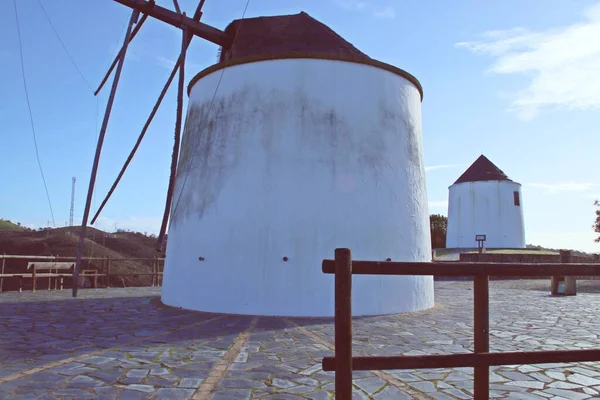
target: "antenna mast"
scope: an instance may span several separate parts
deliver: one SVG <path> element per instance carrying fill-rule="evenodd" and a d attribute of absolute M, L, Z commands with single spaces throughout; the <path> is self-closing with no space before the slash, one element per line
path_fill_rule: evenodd
<path fill-rule="evenodd" d="M 71 198 L 71 202 L 69 220 L 69 226 L 73 226 L 74 212 L 74 207 L 75 191 L 76 177 L 72 177 L 72 185 Z"/>

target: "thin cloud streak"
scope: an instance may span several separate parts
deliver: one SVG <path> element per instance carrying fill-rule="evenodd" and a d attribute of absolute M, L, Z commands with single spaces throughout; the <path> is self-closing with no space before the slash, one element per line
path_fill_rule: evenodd
<path fill-rule="evenodd" d="M 547 193 L 555 194 L 563 192 L 577 192 L 586 191 L 591 189 L 597 187 L 597 184 L 588 182 L 564 182 L 560 183 L 530 183 L 528 186 L 538 189 L 540 189 Z"/>
<path fill-rule="evenodd" d="M 155 59 L 155 63 L 160 66 L 170 70 L 175 66 L 175 61 L 162 56 L 157 56 Z"/>
<path fill-rule="evenodd" d="M 333 3 L 339 7 L 345 10 L 350 11 L 368 11 L 373 17 L 381 19 L 392 19 L 396 17 L 396 12 L 394 7 L 390 5 L 381 7 L 373 5 L 372 3 L 367 1 L 353 0 L 334 0 Z"/>
<path fill-rule="evenodd" d="M 509 111 L 514 112 L 518 118 L 525 121 L 533 119 L 542 112 L 562 109 L 571 110 L 600 110 L 600 81 L 596 78 L 600 66 L 600 2 L 582 12 L 582 20 L 571 25 L 540 31 L 531 31 L 525 27 L 484 32 L 479 40 L 455 43 L 456 47 L 466 49 L 476 54 L 492 57 L 493 61 L 487 72 L 498 74 L 520 75 L 528 78 L 527 86 L 509 95 Z"/>
<path fill-rule="evenodd" d="M 388 19 L 395 18 L 396 16 L 395 8 L 391 6 L 390 6 L 383 8 L 374 10 L 373 12 L 373 16 L 377 18 L 381 18 Z"/>
<path fill-rule="evenodd" d="M 443 169 L 455 168 L 460 166 L 460 164 L 439 164 L 441 165 L 425 166 L 425 170 L 426 172 Z"/>
<path fill-rule="evenodd" d="M 154 59 L 155 64 L 171 71 L 176 63 L 176 59 L 171 59 L 161 56 L 156 56 Z M 199 70 L 204 68 L 200 65 L 186 60 L 185 66 L 187 71 L 188 70 L 194 71 Z"/>
<path fill-rule="evenodd" d="M 350 0 L 335 0 L 334 3 L 338 6 L 344 9 L 353 11 L 356 10 L 360 10 L 364 9 L 369 6 L 370 6 L 370 3 L 362 1 Z"/>

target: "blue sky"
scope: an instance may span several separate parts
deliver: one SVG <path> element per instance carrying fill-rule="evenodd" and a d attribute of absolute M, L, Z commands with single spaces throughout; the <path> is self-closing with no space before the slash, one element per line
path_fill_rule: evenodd
<path fill-rule="evenodd" d="M 598 159 L 600 115 L 600 2 L 587 0 L 415 1 L 409 0 L 251 0 L 246 16 L 285 14 L 305 11 L 327 25 L 370 56 L 407 70 L 418 78 L 424 86 L 423 129 L 430 213 L 446 213 L 448 187 L 482 152 L 515 180 L 522 183 L 527 243 L 600 252 L 600 245 L 593 242 L 593 200 L 600 197 L 600 181 L 594 159 Z M 109 85 L 97 99 L 70 62 L 36 0 L 17 0 L 21 27 L 26 75 L 40 154 L 57 225 L 63 226 L 69 218 L 71 176 L 77 176 L 75 218 L 81 219 L 99 125 L 105 108 Z M 51 217 L 37 164 L 21 74 L 15 14 L 12 1 L 0 2 L 0 129 L 2 152 L 0 159 L 0 217 L 19 221 L 28 226 L 43 226 Z M 108 129 L 97 181 L 94 209 L 99 205 L 132 147 L 168 75 L 180 48 L 180 35 L 177 30 L 150 19 L 130 47 Z M 166 193 L 173 136 L 176 92 L 169 92 L 138 153 L 96 226 L 103 229 L 124 228 L 150 232 L 158 232 Z M 88 84 L 95 88 L 105 72 L 119 42 L 130 10 L 110 0 L 40 0 Z M 241 16 L 246 0 L 206 0 L 203 21 L 220 29 Z M 188 51 L 186 83 L 197 71 L 216 62 L 217 46 L 196 38 Z M 184 10 L 192 14 L 197 0 L 178 0 Z M 156 3 L 172 8 L 171 1 L 161 0 Z"/>

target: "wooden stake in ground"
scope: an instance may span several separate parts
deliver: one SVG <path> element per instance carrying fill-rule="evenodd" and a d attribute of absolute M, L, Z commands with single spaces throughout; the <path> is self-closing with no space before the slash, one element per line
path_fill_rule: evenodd
<path fill-rule="evenodd" d="M 2 259 L 2 266 L 0 274 L 0 292 L 2 292 L 3 287 L 3 283 L 4 277 L 3 277 L 5 270 L 5 253 L 4 256 Z"/>

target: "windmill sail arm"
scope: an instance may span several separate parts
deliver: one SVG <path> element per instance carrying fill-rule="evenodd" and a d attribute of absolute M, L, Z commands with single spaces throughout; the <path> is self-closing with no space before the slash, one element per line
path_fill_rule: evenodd
<path fill-rule="evenodd" d="M 139 11 L 144 14 L 152 17 L 178 28 L 185 26 L 188 33 L 202 38 L 218 45 L 226 47 L 231 43 L 233 37 L 218 29 L 183 15 L 177 13 L 166 8 L 157 5 L 150 1 L 142 0 L 113 0 L 118 3 Z"/>
<path fill-rule="evenodd" d="M 94 95 L 98 95 L 98 94 L 108 79 L 113 70 L 117 64 L 121 56 L 121 52 L 123 51 L 123 46 L 119 53 L 115 57 L 112 63 L 100 84 L 97 89 L 94 93 Z M 135 26 L 129 38 L 129 43 L 133 40 L 141 28 L 143 24 L 147 18 L 147 15 L 143 15 L 139 22 Z"/>

